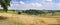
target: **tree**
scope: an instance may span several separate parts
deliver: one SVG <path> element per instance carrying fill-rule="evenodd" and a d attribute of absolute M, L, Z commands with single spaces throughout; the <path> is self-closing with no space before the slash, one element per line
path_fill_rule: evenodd
<path fill-rule="evenodd" d="M 8 8 L 9 5 L 10 7 L 10 1 L 12 0 L 0 0 L 0 4 L 2 8 L 3 6 L 3 11 L 7 12 Z"/>

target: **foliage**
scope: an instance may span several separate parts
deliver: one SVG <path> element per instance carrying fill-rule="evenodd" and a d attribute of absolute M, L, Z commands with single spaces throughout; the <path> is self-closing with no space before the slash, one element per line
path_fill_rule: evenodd
<path fill-rule="evenodd" d="M 52 13 L 52 17 L 56 11 L 50 10 L 48 10 L 48 13 Z"/>
<path fill-rule="evenodd" d="M 2 8 L 3 6 L 3 11 L 7 12 L 8 8 L 7 10 L 8 6 L 10 6 L 10 1 L 12 0 L 0 0 L 0 4 Z"/>
<path fill-rule="evenodd" d="M 23 13 L 30 14 L 37 15 L 41 14 L 45 14 L 46 13 L 40 10 L 25 10 L 27 11 L 23 11 Z"/>
<path fill-rule="evenodd" d="M 21 12 L 18 12 L 18 14 L 21 14 Z"/>

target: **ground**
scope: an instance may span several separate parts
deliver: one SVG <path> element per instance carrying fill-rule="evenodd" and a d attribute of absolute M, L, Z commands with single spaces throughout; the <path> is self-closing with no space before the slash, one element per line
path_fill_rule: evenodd
<path fill-rule="evenodd" d="M 43 16 L 45 17 L 39 16 L 28 15 L 24 15 L 12 14 L 4 13 L 0 13 L 0 17 L 1 16 L 8 18 L 4 20 L 0 20 L 0 25 L 49 25 L 56 24 L 60 24 L 60 16 Z"/>

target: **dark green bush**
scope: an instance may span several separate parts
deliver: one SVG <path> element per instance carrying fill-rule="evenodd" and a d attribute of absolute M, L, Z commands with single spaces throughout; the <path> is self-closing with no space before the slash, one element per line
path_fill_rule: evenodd
<path fill-rule="evenodd" d="M 18 14 L 21 14 L 21 12 L 18 12 Z"/>

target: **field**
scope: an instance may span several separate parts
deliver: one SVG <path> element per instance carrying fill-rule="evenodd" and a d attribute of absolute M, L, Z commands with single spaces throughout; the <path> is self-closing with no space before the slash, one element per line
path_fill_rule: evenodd
<path fill-rule="evenodd" d="M 20 14 L 22 15 L 14 14 L 4 13 L 0 13 L 0 17 L 4 17 L 0 20 L 0 25 L 60 25 L 60 16 L 45 16 L 43 17 L 39 16 L 35 15 L 37 16 L 33 15 L 24 15 Z M 4 20 L 4 18 L 5 18 L 5 19 Z"/>

